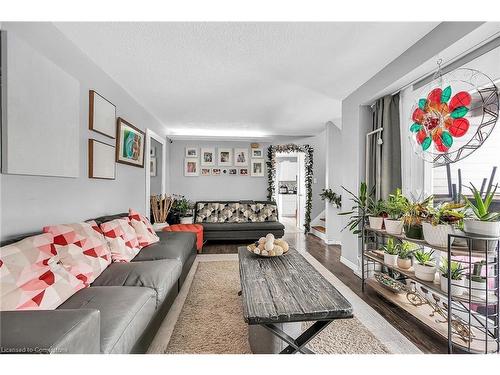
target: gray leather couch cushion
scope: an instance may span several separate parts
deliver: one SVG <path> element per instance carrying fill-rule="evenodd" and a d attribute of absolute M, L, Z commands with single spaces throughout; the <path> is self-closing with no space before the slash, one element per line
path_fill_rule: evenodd
<path fill-rule="evenodd" d="M 202 223 L 205 232 L 216 231 L 245 231 L 276 230 L 280 230 L 284 229 L 284 225 L 279 222 L 255 222 L 233 223 Z"/>
<path fill-rule="evenodd" d="M 150 288 L 155 291 L 156 297 L 156 309 L 163 301 L 172 288 L 177 288 L 177 281 L 181 275 L 182 265 L 180 261 L 173 259 L 161 260 L 140 262 L 122 263 L 119 262 L 110 264 L 93 283 L 91 287 L 98 286 L 128 286 L 145 287 Z"/>
<path fill-rule="evenodd" d="M 98 225 L 103 224 L 101 223 L 107 222 L 112 220 L 121 218 L 126 217 L 128 217 L 128 213 L 121 213 L 117 214 L 107 215 L 93 219 L 88 219 L 91 220 L 95 220 Z"/>
<path fill-rule="evenodd" d="M 195 247 L 196 245 L 196 234 L 189 232 L 156 232 L 160 239 L 160 241 L 143 248 L 133 260 L 133 262 L 142 261 L 147 261 L 161 259 L 177 259 L 184 265 L 192 253 L 196 251 Z"/>
<path fill-rule="evenodd" d="M 156 294 L 151 288 L 135 287 L 120 287 L 109 286 L 105 287 L 93 287 L 82 289 L 57 308 L 60 310 L 71 309 L 95 309 L 100 311 L 101 327 L 101 340 L 100 345 L 101 353 L 129 353 L 132 349 L 134 345 L 145 331 L 155 312 L 155 306 Z"/>
<path fill-rule="evenodd" d="M 14 353 L 37 354 L 45 353 L 66 354 L 94 354 L 100 352 L 100 312 L 94 309 L 80 309 L 76 310 L 53 310 L 31 311 L 8 311 L 0 312 L 1 328 L 0 333 L 0 353 Z"/>

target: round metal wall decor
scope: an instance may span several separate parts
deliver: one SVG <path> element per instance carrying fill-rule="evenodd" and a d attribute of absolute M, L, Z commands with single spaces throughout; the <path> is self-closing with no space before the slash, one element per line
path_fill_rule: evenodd
<path fill-rule="evenodd" d="M 493 131 L 499 115 L 499 101 L 498 88 L 490 78 L 477 70 L 461 68 L 448 73 L 444 76 L 440 75 L 420 90 L 417 102 L 412 109 L 410 132 L 410 140 L 417 155 L 426 161 L 432 163 L 436 167 L 456 162 L 468 156 L 481 146 Z"/>

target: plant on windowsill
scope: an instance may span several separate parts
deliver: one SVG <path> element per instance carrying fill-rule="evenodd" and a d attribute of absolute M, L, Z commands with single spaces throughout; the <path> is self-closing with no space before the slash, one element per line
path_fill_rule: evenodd
<path fill-rule="evenodd" d="M 455 227 L 458 227 L 464 218 L 464 213 L 458 210 L 464 207 L 465 204 L 449 202 L 447 203 L 443 203 L 435 207 L 429 207 L 429 214 L 425 222 L 423 222 L 423 233 L 425 241 L 432 246 L 441 247 L 446 247 L 448 243 L 448 235 L 455 233 Z M 451 237 L 450 241 L 450 245 L 454 242 L 454 237 Z"/>
<path fill-rule="evenodd" d="M 404 230 L 406 237 L 413 239 L 423 239 L 422 223 L 427 217 L 429 213 L 429 206 L 433 199 L 433 196 L 428 196 L 424 198 L 422 194 L 418 199 L 412 195 L 408 201 L 405 211 L 402 218 Z"/>
<path fill-rule="evenodd" d="M 388 215 L 385 211 L 384 204 L 384 200 L 375 200 L 371 195 L 368 199 L 368 206 L 367 210 L 370 228 L 378 230 L 382 229 L 384 218 Z"/>
<path fill-rule="evenodd" d="M 320 195 L 321 199 L 323 200 L 327 200 L 331 203 L 335 205 L 337 209 L 341 209 L 341 196 L 336 193 L 331 189 L 323 189 L 321 194 Z"/>
<path fill-rule="evenodd" d="M 181 224 L 193 224 L 193 212 L 194 204 L 183 196 L 177 196 L 172 208 L 172 211 L 179 216 Z"/>
<path fill-rule="evenodd" d="M 384 254 L 384 263 L 388 265 L 393 267 L 397 266 L 398 255 L 400 250 L 400 244 L 396 242 L 396 240 L 392 237 L 387 239 L 387 242 L 385 246 L 383 246 Z"/>
<path fill-rule="evenodd" d="M 418 245 L 411 243 L 407 241 L 402 241 L 399 250 L 397 262 L 398 267 L 402 269 L 407 270 L 411 268 L 412 262 L 411 263 L 412 256 L 418 247 Z"/>
<path fill-rule="evenodd" d="M 450 271 L 451 284 L 451 288 L 450 292 L 452 296 L 457 296 L 462 295 L 465 285 L 465 280 L 464 276 L 465 272 L 465 268 L 463 268 L 461 263 L 453 260 L 451 262 L 450 270 L 448 270 L 448 258 L 441 258 L 441 265 L 439 269 L 440 275 L 440 283 L 441 289 L 444 293 L 448 293 L 448 274 Z"/>
<path fill-rule="evenodd" d="M 351 211 L 343 212 L 339 213 L 338 215 L 346 216 L 349 215 L 348 222 L 346 226 L 342 230 L 342 231 L 348 228 L 353 234 L 360 235 L 361 231 L 360 226 L 365 225 L 366 221 L 367 213 L 367 186 L 365 182 L 361 182 L 358 195 L 353 193 L 344 187 L 342 185 L 342 189 L 346 191 L 351 197 L 350 200 L 354 202 L 354 204 L 351 208 Z"/>
<path fill-rule="evenodd" d="M 434 262 L 433 256 L 434 250 L 426 251 L 423 249 L 419 249 L 413 253 L 416 263 L 414 264 L 415 278 L 425 281 L 434 281 L 436 269 L 435 260 Z"/>
<path fill-rule="evenodd" d="M 384 203 L 384 209 L 389 216 L 384 219 L 385 229 L 388 234 L 397 235 L 401 235 L 403 228 L 403 223 L 401 219 L 404 213 L 408 203 L 408 200 L 401 194 L 401 190 L 398 188 L 390 195 Z"/>
<path fill-rule="evenodd" d="M 473 201 L 464 196 L 463 197 L 466 203 L 467 211 L 467 217 L 464 221 L 464 231 L 468 233 L 484 236 L 500 237 L 500 212 L 491 212 L 489 209 L 498 187 L 498 183 L 491 192 L 485 192 L 484 200 L 479 190 L 471 183 L 471 189 L 474 198 Z"/>

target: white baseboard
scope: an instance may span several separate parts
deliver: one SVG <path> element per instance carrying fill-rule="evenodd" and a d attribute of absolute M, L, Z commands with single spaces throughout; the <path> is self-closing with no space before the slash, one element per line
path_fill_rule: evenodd
<path fill-rule="evenodd" d="M 361 277 L 361 271 L 358 266 L 358 265 L 354 263 L 346 258 L 342 256 L 340 258 L 341 263 L 342 263 L 351 269 L 354 273 L 356 275 L 359 277 Z"/>
<path fill-rule="evenodd" d="M 341 241 L 337 240 L 325 240 L 325 242 L 329 245 L 341 245 Z"/>

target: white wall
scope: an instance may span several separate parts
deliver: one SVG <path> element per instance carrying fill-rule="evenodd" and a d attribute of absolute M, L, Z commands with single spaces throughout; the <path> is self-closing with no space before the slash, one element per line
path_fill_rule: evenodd
<path fill-rule="evenodd" d="M 341 238 L 342 221 L 338 213 L 342 211 L 350 209 L 350 203 L 347 198 L 347 194 L 341 189 L 342 179 L 342 157 L 341 130 L 332 123 L 326 125 L 326 141 L 329 146 L 326 151 L 326 188 L 332 189 L 336 193 L 342 195 L 343 208 L 339 209 L 333 204 L 325 201 L 326 230 L 327 242 L 330 244 L 341 244 Z"/>
<path fill-rule="evenodd" d="M 40 231 L 43 225 L 76 221 L 107 214 L 126 211 L 130 206 L 144 212 L 146 207 L 145 192 L 145 169 L 120 164 L 116 164 L 116 181 L 96 180 L 87 178 L 87 141 L 89 137 L 111 143 L 110 139 L 88 130 L 88 90 L 93 88 L 117 106 L 117 115 L 123 117 L 142 130 L 150 128 L 160 135 L 165 137 L 165 130 L 159 122 L 138 103 L 121 87 L 107 75 L 50 23 L 17 23 L 5 22 L 1 24 L 2 30 L 13 32 L 80 82 L 80 119 L 79 149 L 74 151 L 79 154 L 80 176 L 74 179 L 66 178 L 11 175 L 1 175 L 1 240 L 21 234 Z M 132 71 L 137 67 L 130 67 Z"/>

